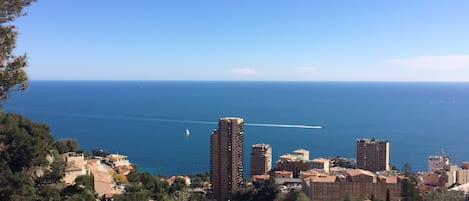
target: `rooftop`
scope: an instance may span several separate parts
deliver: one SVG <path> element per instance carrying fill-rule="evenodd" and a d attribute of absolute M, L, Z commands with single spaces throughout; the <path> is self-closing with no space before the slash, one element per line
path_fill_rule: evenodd
<path fill-rule="evenodd" d="M 117 159 L 115 160 L 119 159 L 123 159 L 127 158 L 127 156 L 118 154 L 111 154 L 106 157 L 108 158 Z"/>
<path fill-rule="evenodd" d="M 295 153 L 302 154 L 309 153 L 309 151 L 304 149 L 299 149 L 292 152 Z"/>
<path fill-rule="evenodd" d="M 375 176 L 375 174 L 369 171 L 360 169 L 349 169 L 347 172 L 347 174 L 351 176 L 364 175 L 373 176 L 371 177 Z"/>
<path fill-rule="evenodd" d="M 84 161 L 76 160 L 75 161 L 71 161 L 67 163 L 67 165 L 65 169 L 65 171 L 69 172 L 74 171 L 81 171 L 85 163 Z"/>
<path fill-rule="evenodd" d="M 281 156 L 280 155 L 280 159 L 283 159 L 286 160 L 284 159 L 289 160 L 296 160 L 298 156 L 290 154 L 285 154 Z"/>
<path fill-rule="evenodd" d="M 252 147 L 263 148 L 268 148 L 271 146 L 268 144 L 255 144 L 253 145 L 252 146 Z"/>
<path fill-rule="evenodd" d="M 313 159 L 312 161 L 318 163 L 329 163 L 330 161 L 330 159 L 322 158 L 315 158 L 317 159 Z"/>
<path fill-rule="evenodd" d="M 380 179 L 385 179 L 386 181 L 386 183 L 397 183 L 398 181 L 398 176 L 379 176 Z"/>
<path fill-rule="evenodd" d="M 224 120 L 222 121 L 227 121 L 239 123 L 243 123 L 244 119 L 243 121 L 243 118 L 237 117 L 223 117 L 219 119 L 219 121 Z"/>
<path fill-rule="evenodd" d="M 315 182 L 319 182 L 323 183 L 327 182 L 328 183 L 332 183 L 336 181 L 337 177 L 337 176 L 322 175 L 318 176 L 312 177 L 312 181 Z"/>
<path fill-rule="evenodd" d="M 388 140 L 384 140 L 372 138 L 373 139 L 362 138 L 364 139 L 357 139 L 357 144 L 358 142 L 363 143 L 384 143 L 389 142 Z"/>
<path fill-rule="evenodd" d="M 283 170 L 281 171 L 275 171 L 275 174 L 292 174 L 292 172 L 290 171 Z"/>
<path fill-rule="evenodd" d="M 270 178 L 270 175 L 265 174 L 263 175 L 255 175 L 253 176 L 253 180 L 265 180 Z"/>

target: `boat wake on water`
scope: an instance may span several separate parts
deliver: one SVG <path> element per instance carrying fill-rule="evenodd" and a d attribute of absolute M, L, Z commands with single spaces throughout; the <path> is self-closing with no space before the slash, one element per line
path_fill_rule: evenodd
<path fill-rule="evenodd" d="M 99 119 L 109 119 L 122 120 L 145 121 L 165 122 L 178 123 L 201 124 L 210 124 L 215 125 L 219 122 L 210 121 L 188 120 L 175 119 L 157 118 L 148 117 L 128 116 L 101 115 L 97 114 L 85 114 L 69 113 L 65 113 L 53 112 L 53 114 L 58 115 L 62 115 L 72 117 L 86 118 Z M 281 124 L 274 124 L 270 123 L 266 124 L 262 123 L 251 123 L 245 122 L 244 124 L 245 126 L 264 127 L 290 128 L 311 129 L 321 129 L 324 127 L 317 125 L 303 125 Z M 44 113 L 50 113 L 48 112 L 41 112 Z"/>
<path fill-rule="evenodd" d="M 246 123 L 243 125 L 250 126 L 268 127 L 273 127 L 290 128 L 295 128 L 312 129 L 320 129 L 324 127 L 320 126 L 302 125 L 297 125 L 279 124 L 264 124 L 250 123 Z"/>

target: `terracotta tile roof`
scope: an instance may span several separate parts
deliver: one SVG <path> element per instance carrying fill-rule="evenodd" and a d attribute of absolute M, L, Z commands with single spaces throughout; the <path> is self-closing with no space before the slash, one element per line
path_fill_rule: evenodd
<path fill-rule="evenodd" d="M 320 174 L 316 171 L 314 170 L 308 170 L 306 171 L 300 171 L 300 176 L 304 178 L 310 177 L 312 176 L 316 176 Z"/>
<path fill-rule="evenodd" d="M 332 176 L 324 175 L 320 175 L 322 176 L 311 177 L 311 178 L 313 182 L 324 183 L 334 183 L 336 181 L 337 177 L 338 176 Z"/>
<path fill-rule="evenodd" d="M 297 159 L 297 156 L 290 154 L 285 154 L 281 156 L 280 155 L 280 159 L 294 160 Z"/>
<path fill-rule="evenodd" d="M 398 181 L 398 177 L 396 176 L 389 176 L 385 177 L 386 181 L 386 183 L 397 183 Z"/>
<path fill-rule="evenodd" d="M 265 180 L 270 178 L 270 175 L 265 174 L 263 175 L 255 175 L 253 176 L 253 180 Z"/>
<path fill-rule="evenodd" d="M 353 176 L 362 175 L 372 176 L 372 177 L 376 175 L 372 173 L 372 172 L 360 169 L 349 169 L 348 171 L 347 169 L 347 174 L 353 177 Z"/>
<path fill-rule="evenodd" d="M 283 170 L 281 171 L 275 171 L 275 174 L 292 174 L 292 172 L 290 171 Z"/>

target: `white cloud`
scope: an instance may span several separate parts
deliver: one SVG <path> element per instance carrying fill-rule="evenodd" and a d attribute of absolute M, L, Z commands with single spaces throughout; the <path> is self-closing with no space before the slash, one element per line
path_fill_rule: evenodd
<path fill-rule="evenodd" d="M 393 59 L 388 61 L 391 63 L 396 64 L 401 66 L 419 68 L 423 68 L 435 70 L 460 70 L 469 69 L 469 55 L 445 55 L 441 56 L 421 56 L 409 58 Z"/>
<path fill-rule="evenodd" d="M 252 68 L 236 68 L 232 69 L 229 69 L 225 72 L 229 74 L 242 75 L 253 75 L 257 74 L 257 70 Z"/>

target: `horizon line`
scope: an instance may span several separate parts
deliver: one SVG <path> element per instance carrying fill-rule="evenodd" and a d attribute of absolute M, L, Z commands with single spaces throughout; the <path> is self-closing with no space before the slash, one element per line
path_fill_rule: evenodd
<path fill-rule="evenodd" d="M 121 80 L 117 79 L 115 80 L 109 79 L 111 80 L 101 79 L 103 80 L 97 79 L 96 80 L 90 79 L 69 79 L 71 80 L 63 79 L 30 79 L 29 81 L 37 82 L 35 81 L 66 82 L 68 81 L 73 82 L 309 82 L 326 83 L 341 82 L 346 83 L 344 82 L 352 83 L 350 82 L 359 83 L 368 83 L 372 82 L 377 83 L 469 83 L 469 81 L 435 81 L 415 80 L 411 81 L 395 80 L 144 80 L 146 79 L 140 80 L 127 80 L 123 79 Z"/>

